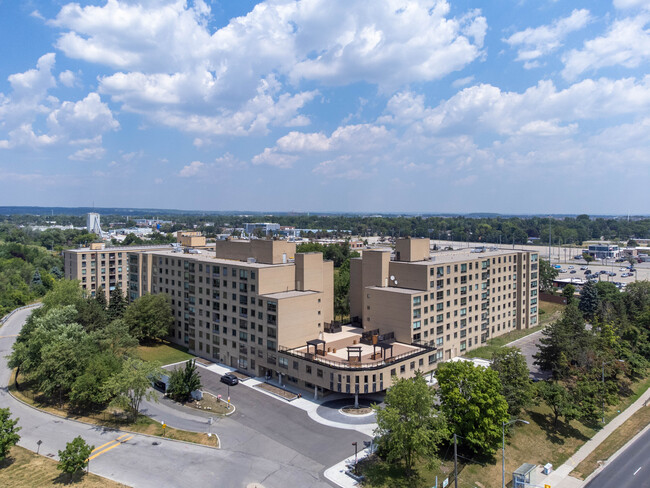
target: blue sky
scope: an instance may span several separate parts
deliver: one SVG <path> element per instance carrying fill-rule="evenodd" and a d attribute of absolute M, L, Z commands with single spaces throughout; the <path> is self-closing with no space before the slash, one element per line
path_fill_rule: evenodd
<path fill-rule="evenodd" d="M 650 0 L 579 1 L 545 0 L 382 1 L 106 0 L 71 2 L 63 0 L 0 1 L 0 205 L 153 207 L 214 210 L 384 212 L 454 212 L 648 214 L 650 201 Z"/>

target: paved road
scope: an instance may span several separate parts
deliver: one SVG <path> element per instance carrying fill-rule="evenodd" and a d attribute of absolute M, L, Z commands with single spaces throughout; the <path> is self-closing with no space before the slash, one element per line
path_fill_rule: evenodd
<path fill-rule="evenodd" d="M 612 487 L 621 488 L 650 488 L 650 431 L 647 432 L 630 445 L 625 451 L 603 469 L 603 471 L 599 474 L 586 485 L 586 488 L 608 488 Z"/>
<path fill-rule="evenodd" d="M 524 356 L 525 356 L 530 375 L 533 379 L 540 380 L 544 380 L 550 378 L 551 374 L 547 371 L 542 371 L 538 366 L 534 364 L 534 360 L 533 355 L 537 353 L 540 338 L 542 337 L 541 330 L 508 344 L 510 346 L 519 348 Z"/>
<path fill-rule="evenodd" d="M 240 444 L 218 450 L 196 445 L 173 442 L 135 434 L 122 437 L 127 441 L 93 459 L 90 463 L 90 471 L 128 485 L 140 487 L 181 486 L 212 486 L 240 488 L 254 482 L 261 483 L 266 487 L 286 488 L 290 486 L 313 487 L 331 486 L 322 477 L 323 465 L 296 451 L 287 448 L 280 442 L 261 440 L 254 430 L 250 429 L 240 436 L 250 435 L 249 440 L 240 439 Z M 0 406 L 10 408 L 13 416 L 20 418 L 19 424 L 22 428 L 20 445 L 35 451 L 37 440 L 43 440 L 40 453 L 56 459 L 58 450 L 64 449 L 66 442 L 79 435 L 95 446 L 100 446 L 121 437 L 123 433 L 59 418 L 44 413 L 22 404 L 9 395 L 6 387 L 10 374 L 4 357 L 10 353 L 12 345 L 25 320 L 31 311 L 26 310 L 15 313 L 0 330 Z M 263 422 L 266 410 L 263 404 L 252 413 L 256 423 Z M 276 425 L 277 431 L 293 423 L 293 415 Z M 345 457 L 347 450 L 340 452 L 339 458 Z M 311 453 L 318 448 L 316 439 Z M 332 429 L 335 433 L 346 432 Z"/>
<path fill-rule="evenodd" d="M 213 429 L 219 436 L 225 449 L 233 449 L 252 453 L 262 456 L 275 456 L 279 455 L 283 458 L 298 456 L 307 458 L 320 466 L 319 472 L 332 465 L 354 452 L 352 442 L 370 441 L 369 437 L 355 431 L 333 428 L 314 422 L 305 411 L 296 408 L 284 402 L 240 384 L 230 387 L 231 400 L 236 405 L 237 411 L 229 417 L 219 419 Z M 179 417 L 175 414 L 180 409 L 168 400 L 163 400 L 160 404 L 146 403 L 143 412 L 158 420 L 163 420 L 172 426 L 195 431 L 207 431 L 207 420 L 196 421 L 196 416 L 181 411 Z M 220 375 L 199 366 L 203 389 L 227 399 L 228 386 L 220 382 Z M 176 409 L 170 413 L 170 407 Z"/>

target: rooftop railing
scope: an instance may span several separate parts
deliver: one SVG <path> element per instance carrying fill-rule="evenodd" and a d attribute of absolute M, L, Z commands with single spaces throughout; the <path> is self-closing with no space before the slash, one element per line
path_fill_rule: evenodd
<path fill-rule="evenodd" d="M 290 356 L 306 360 L 316 364 L 327 366 L 337 369 L 352 371 L 361 370 L 375 370 L 401 362 L 411 358 L 435 351 L 436 347 L 429 346 L 422 344 L 417 344 L 418 349 L 387 358 L 365 363 L 357 361 L 350 361 L 344 360 L 338 361 L 327 359 L 317 354 L 310 353 L 299 351 L 295 348 L 291 349 L 283 346 L 278 346 L 278 352 Z"/>

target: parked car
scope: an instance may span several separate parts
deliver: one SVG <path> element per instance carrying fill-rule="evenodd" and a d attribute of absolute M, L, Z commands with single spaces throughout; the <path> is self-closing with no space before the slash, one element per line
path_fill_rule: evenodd
<path fill-rule="evenodd" d="M 221 377 L 220 381 L 231 386 L 237 385 L 239 381 L 238 379 L 235 375 L 231 373 L 227 373 Z"/>
<path fill-rule="evenodd" d="M 588 269 L 587 266 L 582 266 L 581 265 L 580 270 L 586 270 Z"/>
<path fill-rule="evenodd" d="M 573 265 L 569 265 L 568 268 L 569 269 L 574 269 L 574 266 Z"/>
<path fill-rule="evenodd" d="M 572 274 L 574 274 L 578 272 L 574 269 L 573 269 L 569 272 Z"/>

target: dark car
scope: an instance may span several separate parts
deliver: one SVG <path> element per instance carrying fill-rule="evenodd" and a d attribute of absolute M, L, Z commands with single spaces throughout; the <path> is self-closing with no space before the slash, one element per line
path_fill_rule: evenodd
<path fill-rule="evenodd" d="M 228 373 L 221 377 L 220 381 L 224 383 L 232 386 L 237 385 L 239 381 L 237 377 L 234 374 Z"/>

